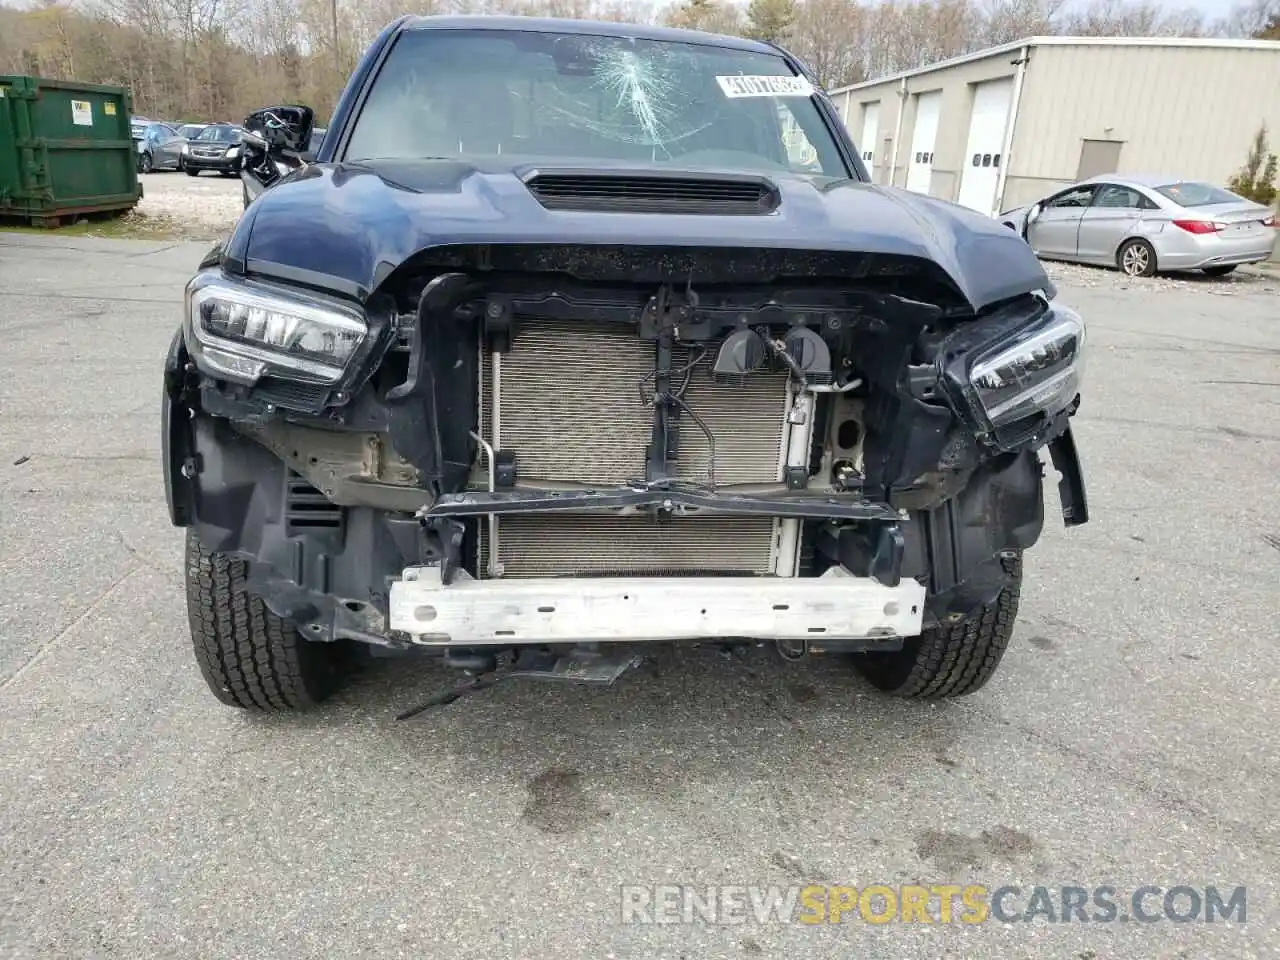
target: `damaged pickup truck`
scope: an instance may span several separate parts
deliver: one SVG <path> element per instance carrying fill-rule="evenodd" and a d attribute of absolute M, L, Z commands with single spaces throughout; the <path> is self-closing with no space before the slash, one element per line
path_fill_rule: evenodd
<path fill-rule="evenodd" d="M 431 651 L 462 672 L 457 693 L 510 676 L 612 682 L 648 643 L 770 644 L 787 658 L 844 654 L 876 688 L 907 698 L 953 697 L 979 689 L 996 670 L 1014 627 L 1025 552 L 1044 524 L 1042 450 L 1053 458 L 1066 525 L 1087 521 L 1086 496 L 1069 423 L 1079 401 L 1085 324 L 1056 294 L 1030 247 L 995 221 L 949 203 L 873 184 L 833 107 L 800 62 L 767 43 L 632 25 L 494 17 L 406 17 L 385 27 L 350 78 L 316 157 L 305 153 L 314 117 L 307 107 L 272 107 L 246 120 L 245 215 L 192 278 L 165 370 L 164 463 L 171 522 L 187 529 L 186 585 L 196 658 L 213 693 L 226 704 L 265 711 L 307 707 L 337 689 L 356 655 Z"/>

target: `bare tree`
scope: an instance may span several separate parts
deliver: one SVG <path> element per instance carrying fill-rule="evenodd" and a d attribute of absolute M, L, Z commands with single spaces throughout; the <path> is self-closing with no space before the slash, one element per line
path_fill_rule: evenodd
<path fill-rule="evenodd" d="M 834 87 L 914 67 L 999 43 L 1042 34 L 1280 36 L 1280 0 L 1242 0 L 1229 16 L 1210 24 L 1197 9 L 1166 7 L 1154 0 L 1088 0 L 1067 10 L 1063 0 L 407 0 L 113 0 L 28 0 L 22 9 L 0 6 L 0 72 L 37 74 L 128 86 L 140 113 L 174 119 L 237 119 L 263 103 L 286 100 L 310 103 L 322 115 L 332 109 L 351 70 L 376 32 L 403 13 L 500 13 L 662 23 L 694 29 L 779 40 L 805 62 L 825 86 Z"/>
<path fill-rule="evenodd" d="M 668 8 L 664 19 L 667 24 L 678 27 L 724 34 L 737 34 L 743 32 L 745 21 L 742 9 L 727 0 L 682 0 Z"/>
<path fill-rule="evenodd" d="M 832 88 L 866 79 L 865 33 L 866 27 L 866 8 L 850 0 L 807 0 L 798 7 L 796 20 L 788 47 L 809 66 L 824 87 Z"/>

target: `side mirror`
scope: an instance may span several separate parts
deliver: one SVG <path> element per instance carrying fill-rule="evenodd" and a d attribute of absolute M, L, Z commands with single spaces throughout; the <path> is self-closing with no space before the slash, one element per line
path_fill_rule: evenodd
<path fill-rule="evenodd" d="M 1027 224 L 1029 225 L 1037 220 L 1041 214 L 1043 208 L 1041 203 L 1034 203 L 1028 212 L 1026 220 Z"/>
<path fill-rule="evenodd" d="M 245 132 L 245 140 L 256 145 L 260 140 L 269 154 L 276 155 L 283 153 L 298 154 L 306 150 L 309 144 L 314 121 L 314 113 L 311 108 L 299 105 L 278 105 L 263 108 L 249 115 L 242 125 Z"/>

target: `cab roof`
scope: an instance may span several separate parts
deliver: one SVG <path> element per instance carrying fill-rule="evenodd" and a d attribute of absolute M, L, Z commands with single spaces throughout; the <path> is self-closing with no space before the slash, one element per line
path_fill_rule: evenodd
<path fill-rule="evenodd" d="M 698 44 L 782 56 L 782 51 L 768 44 L 749 39 L 676 28 L 606 21 L 532 17 L 509 15 L 438 15 L 405 17 L 401 30 L 453 29 L 539 32 L 616 37 Z"/>

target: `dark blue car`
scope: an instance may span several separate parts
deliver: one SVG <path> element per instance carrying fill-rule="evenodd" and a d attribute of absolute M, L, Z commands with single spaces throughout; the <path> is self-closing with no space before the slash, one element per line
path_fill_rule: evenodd
<path fill-rule="evenodd" d="M 196 659 L 216 698 L 257 711 L 306 708 L 335 690 L 358 656 L 430 653 L 461 672 L 461 684 L 427 700 L 439 704 L 511 677 L 612 683 L 657 643 L 769 644 L 787 658 L 843 653 L 882 690 L 912 699 L 958 696 L 980 688 L 996 669 L 1014 626 L 1025 551 L 1044 526 L 1041 448 L 1053 456 L 1066 524 L 1085 523 L 1088 510 L 1070 423 L 1079 401 L 1084 322 L 1062 304 L 1028 244 L 993 220 L 946 202 L 871 183 L 854 143 L 804 66 L 780 48 L 755 41 L 626 24 L 494 17 L 405 17 L 385 27 L 352 75 L 317 150 L 312 110 L 292 103 L 258 110 L 243 125 L 245 215 L 192 277 L 165 371 L 165 480 L 172 523 L 187 528 L 186 590 Z"/>

